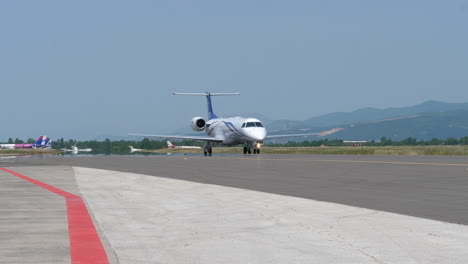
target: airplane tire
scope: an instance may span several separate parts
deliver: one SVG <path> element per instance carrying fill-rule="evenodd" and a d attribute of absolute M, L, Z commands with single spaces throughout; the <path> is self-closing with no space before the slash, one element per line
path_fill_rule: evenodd
<path fill-rule="evenodd" d="M 257 154 L 257 149 L 253 149 L 253 154 Z"/>
<path fill-rule="evenodd" d="M 260 149 L 257 149 L 257 154 L 260 154 Z"/>
<path fill-rule="evenodd" d="M 209 147 L 208 150 L 209 156 L 212 156 L 212 147 Z"/>
<path fill-rule="evenodd" d="M 247 154 L 247 147 L 244 146 L 243 151 L 244 155 Z"/>

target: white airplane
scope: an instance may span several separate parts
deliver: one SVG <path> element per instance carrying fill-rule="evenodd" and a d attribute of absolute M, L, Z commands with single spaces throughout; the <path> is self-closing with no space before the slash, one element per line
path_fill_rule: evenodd
<path fill-rule="evenodd" d="M 46 136 L 40 136 L 35 143 L 11 144 L 0 144 L 0 149 L 25 149 L 30 148 L 34 149 L 39 148 L 46 149 L 51 148 L 51 140 Z"/>
<path fill-rule="evenodd" d="M 75 144 L 75 146 L 71 146 L 71 149 L 67 149 L 65 148 L 61 150 L 64 152 L 72 152 L 70 153 L 75 155 L 79 153 L 77 152 L 91 152 L 92 150 L 91 148 L 81 149 L 79 149 Z"/>
<path fill-rule="evenodd" d="M 137 149 L 132 146 L 129 146 L 130 150 L 130 153 L 139 152 L 146 152 L 146 150 L 142 149 Z"/>
<path fill-rule="evenodd" d="M 201 147 L 199 146 L 180 146 L 172 144 L 171 141 L 167 141 L 167 148 L 178 149 L 201 149 Z"/>
<path fill-rule="evenodd" d="M 195 117 L 191 120 L 190 125 L 193 130 L 199 132 L 205 130 L 207 136 L 195 136 L 148 134 L 141 134 L 129 133 L 130 136 L 155 137 L 155 138 L 178 139 L 199 140 L 206 141 L 204 149 L 204 155 L 212 156 L 212 144 L 216 143 L 224 145 L 235 145 L 244 144 L 243 154 L 251 154 L 253 149 L 253 154 L 260 154 L 260 148 L 265 140 L 292 137 L 313 136 L 317 136 L 318 133 L 299 134 L 279 135 L 272 135 L 268 136 L 265 128 L 260 120 L 253 118 L 231 117 L 233 118 L 220 118 L 214 114 L 211 101 L 211 96 L 239 95 L 240 93 L 207 93 L 172 93 L 176 95 L 205 96 L 207 100 L 208 110 L 208 118 L 207 120 L 202 117 Z"/>

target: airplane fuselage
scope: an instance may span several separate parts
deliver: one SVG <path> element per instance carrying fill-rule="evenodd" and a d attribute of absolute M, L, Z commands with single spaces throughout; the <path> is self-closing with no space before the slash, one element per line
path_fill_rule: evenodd
<path fill-rule="evenodd" d="M 37 148 L 50 148 L 51 146 L 50 139 L 45 136 L 40 136 L 35 143 L 31 143 L 11 144 L 0 144 L 0 149 L 18 149 Z"/>
<path fill-rule="evenodd" d="M 245 143 L 253 145 L 257 143 L 263 143 L 266 136 L 266 130 L 263 126 L 260 120 L 253 118 L 249 118 L 236 117 L 232 118 L 215 118 L 210 120 L 206 122 L 206 126 L 205 131 L 208 136 L 220 139 L 222 139 L 222 144 L 227 145 L 237 145 Z"/>

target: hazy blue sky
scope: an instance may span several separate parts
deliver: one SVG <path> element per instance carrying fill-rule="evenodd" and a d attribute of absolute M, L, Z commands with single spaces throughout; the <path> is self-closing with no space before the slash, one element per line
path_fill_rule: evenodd
<path fill-rule="evenodd" d="M 468 102 L 468 0 L 442 1 L 374 1 L 331 0 L 315 1 L 111 1 L 1 1 L 0 6 L 0 75 L 2 123 L 0 133 L 0 141 L 12 137 L 28 138 L 46 134 L 54 138 L 102 139 L 106 135 L 122 136 L 130 132 L 153 133 L 165 132 L 186 126 L 192 117 L 206 114 L 205 98 L 172 96 L 170 92 L 240 92 L 242 96 L 215 98 L 214 106 L 218 115 L 233 113 L 256 112 L 274 119 L 303 119 L 330 112 L 355 110 L 364 107 L 386 108 L 413 105 L 430 99 L 451 102 Z"/>

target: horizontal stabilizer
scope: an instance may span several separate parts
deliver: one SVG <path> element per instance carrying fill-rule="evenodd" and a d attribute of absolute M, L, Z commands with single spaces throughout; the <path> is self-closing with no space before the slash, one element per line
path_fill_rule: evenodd
<path fill-rule="evenodd" d="M 173 92 L 174 95 L 181 95 L 198 96 L 225 96 L 236 95 L 240 95 L 240 93 L 207 93 L 209 92 L 203 93 L 179 93 Z"/>
<path fill-rule="evenodd" d="M 205 96 L 207 100 L 208 110 L 208 118 L 209 120 L 214 119 L 219 117 L 215 114 L 214 114 L 211 101 L 211 96 L 223 96 L 236 95 L 240 95 L 240 93 L 212 93 L 208 92 L 202 93 L 179 93 L 173 92 L 174 95 L 180 95 L 199 96 Z"/>

